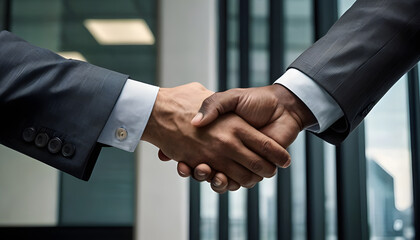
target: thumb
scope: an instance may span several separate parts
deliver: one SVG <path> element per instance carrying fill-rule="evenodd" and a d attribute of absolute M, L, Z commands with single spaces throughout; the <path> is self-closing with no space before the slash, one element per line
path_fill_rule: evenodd
<path fill-rule="evenodd" d="M 215 93 L 210 96 L 204 100 L 199 111 L 193 119 L 192 118 L 191 124 L 197 127 L 201 127 L 205 126 L 209 124 L 215 120 L 221 115 L 230 111 L 234 111 L 238 103 L 238 95 L 233 92 L 235 91 L 227 90 L 229 91 Z"/>

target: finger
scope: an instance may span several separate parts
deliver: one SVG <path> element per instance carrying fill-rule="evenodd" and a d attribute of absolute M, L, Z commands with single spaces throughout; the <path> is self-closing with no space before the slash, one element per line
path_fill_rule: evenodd
<path fill-rule="evenodd" d="M 278 121 L 274 122 L 269 125 L 259 129 L 259 131 L 275 140 L 278 143 L 285 148 L 289 147 L 292 142 L 296 139 L 300 131 L 301 131 L 299 127 L 296 123 L 294 123 L 289 119 L 283 118 Z"/>
<path fill-rule="evenodd" d="M 219 173 L 216 173 L 211 182 L 211 187 L 215 192 L 222 193 L 226 192 L 228 189 L 227 190 L 228 182 L 228 178 L 223 173 L 217 172 Z"/>
<path fill-rule="evenodd" d="M 198 165 L 194 168 L 194 175 L 195 173 L 196 171 L 200 171 L 205 173 L 206 179 L 203 179 L 210 183 L 216 173 L 216 171 L 214 170 L 208 165 L 204 163 L 203 163 Z M 194 177 L 196 180 L 197 178 L 197 176 L 195 174 Z M 203 176 L 199 178 L 202 179 L 205 177 Z M 202 181 L 201 179 L 200 181 Z"/>
<path fill-rule="evenodd" d="M 230 191 L 237 191 L 240 187 L 240 185 L 236 182 L 231 179 L 229 179 L 229 181 L 227 189 Z"/>
<path fill-rule="evenodd" d="M 266 177 L 268 178 L 274 176 L 276 172 L 276 168 L 275 164 L 270 161 L 263 158 L 251 149 L 257 147 L 249 147 L 245 145 L 242 141 L 247 140 L 248 136 L 244 139 L 238 138 L 241 139 L 237 141 L 230 140 L 232 141 L 225 144 L 232 147 L 230 148 L 234 150 L 227 153 L 230 158 L 234 159 L 237 163 L 241 165 L 253 173 L 261 177 Z M 251 129 L 258 133 L 258 131 L 250 127 Z M 250 135 L 252 131 L 251 130 Z M 227 173 L 229 172 L 224 172 Z"/>
<path fill-rule="evenodd" d="M 212 174 L 212 169 L 206 164 L 199 164 L 199 165 L 195 167 L 194 172 L 194 178 L 198 181 L 204 181 L 210 178 L 211 172 Z"/>
<path fill-rule="evenodd" d="M 224 165 L 220 167 L 221 168 L 216 170 L 223 173 L 230 179 L 231 179 L 237 183 L 241 186 L 245 187 L 249 187 L 254 185 L 258 182 L 260 182 L 263 178 L 260 176 L 252 172 L 239 163 L 232 159 L 226 159 Z"/>
<path fill-rule="evenodd" d="M 200 127 L 207 125 L 215 120 L 218 116 L 231 111 L 235 110 L 238 103 L 238 96 L 237 91 L 233 90 L 227 90 L 229 91 L 215 93 L 209 97 L 204 100 L 200 109 L 196 116 L 192 119 L 191 124 L 195 126 Z"/>
<path fill-rule="evenodd" d="M 191 176 L 191 168 L 186 164 L 182 162 L 178 162 L 177 167 L 178 174 L 182 177 L 187 177 Z"/>
<path fill-rule="evenodd" d="M 256 130 L 246 131 L 246 129 L 241 129 L 241 131 L 238 131 L 239 137 L 243 142 L 244 145 L 257 154 L 267 160 L 279 167 L 285 167 L 291 160 L 290 154 L 280 145 L 277 142 Z M 276 171 L 271 172 L 271 176 L 275 176 Z"/>
<path fill-rule="evenodd" d="M 172 159 L 168 157 L 163 153 L 164 152 L 160 149 L 159 149 L 158 154 L 159 159 L 163 161 L 168 161 Z"/>

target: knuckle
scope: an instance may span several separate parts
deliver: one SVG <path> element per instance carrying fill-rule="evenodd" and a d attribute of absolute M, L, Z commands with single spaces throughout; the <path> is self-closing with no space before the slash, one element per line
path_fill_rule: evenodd
<path fill-rule="evenodd" d="M 209 110 L 211 107 L 212 109 L 214 108 L 220 113 L 226 112 L 223 104 L 221 104 L 219 100 L 220 100 L 223 93 L 219 92 L 215 92 L 204 100 L 202 104 L 202 110 Z"/>
<path fill-rule="evenodd" d="M 200 83 L 198 82 L 194 82 L 190 83 L 192 85 L 190 86 L 196 87 L 201 89 L 205 87 Z"/>
<path fill-rule="evenodd" d="M 206 98 L 203 102 L 203 106 L 207 106 L 211 105 L 215 102 L 216 94 L 218 93 L 215 93 Z"/>
<path fill-rule="evenodd" d="M 251 160 L 250 163 L 250 168 L 252 171 L 258 173 L 256 172 L 261 172 L 263 169 L 263 167 L 260 160 L 254 159 L 256 160 Z"/>
<path fill-rule="evenodd" d="M 271 141 L 267 139 L 264 139 L 262 142 L 262 152 L 265 154 L 271 153 L 273 149 L 273 145 Z"/>
<path fill-rule="evenodd" d="M 230 95 L 233 96 L 240 96 L 244 94 L 247 90 L 248 89 L 240 88 L 232 88 L 234 89 L 230 89 L 226 91 L 225 92 L 225 93 Z"/>
<path fill-rule="evenodd" d="M 210 109 L 212 109 L 214 101 L 215 102 L 213 95 L 210 96 L 203 101 L 199 111 L 203 113 L 207 113 Z"/>
<path fill-rule="evenodd" d="M 229 142 L 229 137 L 223 134 L 217 136 L 217 142 L 219 146 L 220 149 L 225 148 L 223 147 L 231 148 L 232 144 L 230 140 Z"/>
<path fill-rule="evenodd" d="M 240 146 L 230 134 L 220 134 L 217 138 L 219 149 L 223 149 L 235 152 L 238 152 L 240 148 Z"/>
<path fill-rule="evenodd" d="M 249 134 L 249 130 L 248 129 L 244 129 L 243 126 L 243 125 L 232 124 L 230 127 L 231 130 L 233 134 L 240 136 L 247 134 Z"/>

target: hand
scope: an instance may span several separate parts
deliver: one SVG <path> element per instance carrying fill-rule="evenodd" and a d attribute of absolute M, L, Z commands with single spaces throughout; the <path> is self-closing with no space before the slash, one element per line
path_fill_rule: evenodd
<path fill-rule="evenodd" d="M 219 93 L 215 93 L 204 101 L 198 113 L 191 122 L 194 126 L 201 127 L 205 126 L 213 121 L 223 114 L 230 112 L 234 112 L 260 131 L 273 139 L 286 148 L 295 140 L 299 132 L 305 128 L 316 123 L 316 119 L 311 112 L 301 100 L 283 86 L 278 84 L 269 86 L 256 88 L 242 89 L 234 89 Z M 202 180 L 212 175 L 212 169 L 204 164 L 195 167 L 194 173 L 195 179 Z M 191 169 L 179 161 L 178 168 L 183 172 L 185 177 L 191 175 Z M 281 166 L 287 168 L 290 164 L 290 160 Z M 217 172 L 218 176 L 223 176 L 223 174 Z M 197 173 L 201 173 L 198 177 Z"/>
<path fill-rule="evenodd" d="M 223 192 L 228 189 L 235 190 L 240 186 L 252 187 L 264 177 L 270 177 L 276 174 L 275 164 L 281 165 L 289 161 L 290 157 L 286 150 L 273 140 L 252 127 L 241 118 L 233 114 L 226 114 L 204 128 L 196 128 L 189 123 L 199 109 L 201 102 L 212 94 L 200 84 L 195 83 L 173 88 L 161 88 L 159 92 L 152 112 L 142 138 L 160 148 L 159 157 L 164 160 L 172 159 L 183 162 L 189 168 L 194 168 L 203 162 L 213 169 L 224 173 L 222 174 L 209 175 L 209 179 L 215 179 L 211 187 L 218 192 Z M 182 176 L 182 167 L 178 169 Z M 224 174 L 230 178 L 229 182 Z"/>

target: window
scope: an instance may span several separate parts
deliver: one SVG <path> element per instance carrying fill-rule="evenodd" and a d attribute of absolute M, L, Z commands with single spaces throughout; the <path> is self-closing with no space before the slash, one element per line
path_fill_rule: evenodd
<path fill-rule="evenodd" d="M 293 160 L 290 169 L 280 169 L 275 178 L 263 180 L 258 186 L 258 197 L 251 190 L 242 190 L 219 197 L 219 214 L 228 208 L 224 215 L 218 215 L 220 222 L 229 221 L 228 227 L 220 231 L 223 226 L 219 225 L 219 235 L 211 239 L 342 239 L 414 239 L 415 233 L 413 204 L 417 204 L 414 200 L 417 182 L 412 183 L 420 169 L 413 167 L 420 156 L 412 147 L 420 136 L 420 130 L 416 133 L 420 119 L 420 94 L 409 91 L 406 79 L 402 79 L 395 86 L 373 110 L 363 123 L 352 133 L 344 143 L 337 147 L 319 141 L 310 134 L 300 134 L 289 150 Z M 220 62 L 225 62 L 227 66 L 219 65 L 221 90 L 237 87 L 260 86 L 269 84 L 277 79 L 288 65 L 319 37 L 326 33 L 337 17 L 342 15 L 356 0 L 219 0 L 219 5 L 226 6 L 226 16 L 221 11 L 219 52 Z M 248 217 L 256 211 L 249 207 L 250 196 L 254 208 L 258 207 L 259 223 Z M 418 74 L 410 76 L 417 82 L 417 88 L 420 92 Z M 209 206 L 201 206 L 215 210 L 216 204 L 212 201 Z M 417 98 L 411 98 L 407 103 L 407 97 L 413 95 Z M 209 192 L 200 196 L 209 198 Z M 414 105 L 419 107 L 412 109 Z"/>
<path fill-rule="evenodd" d="M 103 234 L 103 240 L 113 236 L 118 239 L 132 239 L 135 205 L 135 177 L 134 154 L 111 148 L 103 148 L 89 183 L 85 182 L 51 168 L 1 146 L 0 151 L 0 169 L 2 182 L 0 186 L 0 231 L 2 236 L 8 233 L 10 227 L 19 227 L 16 232 L 35 231 L 42 235 L 41 231 L 28 226 L 45 226 L 52 232 L 59 228 L 58 233 L 65 234 L 64 226 L 80 232 L 80 236 L 91 230 L 100 229 L 98 237 Z M 38 46 L 69 56 L 62 52 L 77 52 L 90 63 L 124 73 L 130 74 L 131 78 L 153 83 L 156 75 L 156 45 L 121 45 L 106 46 L 99 44 L 83 24 L 85 19 L 114 19 L 118 18 L 143 19 L 154 34 L 156 31 L 157 10 L 155 1 L 148 0 L 134 1 L 126 0 L 117 2 L 110 0 L 89 1 L 77 0 L 41 0 L 37 1 L 25 0 L 0 0 L 0 27 L 4 27 L 6 15 L 10 16 L 11 29 L 13 33 Z M 7 3 L 11 3 L 10 11 L 5 7 Z M 116 235 L 106 235 L 116 229 Z"/>
<path fill-rule="evenodd" d="M 368 170 L 367 178 L 368 184 L 368 208 L 371 239 L 376 239 L 388 237 L 402 237 L 405 239 L 414 239 L 413 214 L 412 172 L 411 165 L 410 135 L 407 94 L 407 78 L 405 76 L 386 94 L 372 111 L 366 119 L 366 151 Z"/>

